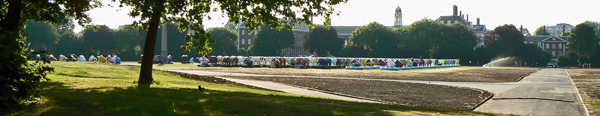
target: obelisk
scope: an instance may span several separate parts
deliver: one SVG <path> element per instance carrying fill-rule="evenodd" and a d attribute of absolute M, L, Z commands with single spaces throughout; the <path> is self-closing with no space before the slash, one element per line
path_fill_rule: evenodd
<path fill-rule="evenodd" d="M 163 24 L 161 27 L 162 32 L 161 39 L 161 57 L 163 60 L 167 60 L 168 51 L 167 48 L 167 27 L 166 25 L 168 24 Z"/>

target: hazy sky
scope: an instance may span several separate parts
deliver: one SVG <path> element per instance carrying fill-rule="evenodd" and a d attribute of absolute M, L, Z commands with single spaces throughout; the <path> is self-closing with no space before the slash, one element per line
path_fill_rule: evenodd
<path fill-rule="evenodd" d="M 374 21 L 381 23 L 388 26 L 392 26 L 394 21 L 394 13 L 397 6 L 401 7 L 403 16 L 403 24 L 408 25 L 423 18 L 436 19 L 440 16 L 452 15 L 452 5 L 457 5 L 459 10 L 465 14 L 469 14 L 469 20 L 475 23 L 478 16 L 481 20 L 481 24 L 485 25 L 491 30 L 498 26 L 506 24 L 512 24 L 516 26 L 523 25 L 524 28 L 528 28 L 532 34 L 536 28 L 545 25 L 554 25 L 558 23 L 568 23 L 576 25 L 587 20 L 596 21 L 600 21 L 600 0 L 492 0 L 393 0 L 351 0 L 346 4 L 334 5 L 334 9 L 341 12 L 339 16 L 332 15 L 332 25 L 337 26 L 358 26 L 367 24 Z M 129 8 L 115 8 L 106 7 L 93 10 L 89 12 L 93 24 L 107 25 L 115 30 L 118 26 L 132 23 L 134 19 L 128 16 Z M 222 27 L 226 22 L 228 18 L 221 18 L 219 13 L 214 13 L 210 15 L 213 19 L 205 22 L 205 27 Z M 78 24 L 74 31 L 80 31 L 81 27 Z M 319 18 L 315 18 L 319 25 L 323 23 Z"/>

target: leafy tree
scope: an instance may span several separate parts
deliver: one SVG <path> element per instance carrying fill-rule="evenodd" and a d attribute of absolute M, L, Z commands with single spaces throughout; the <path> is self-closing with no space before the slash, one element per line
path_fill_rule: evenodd
<path fill-rule="evenodd" d="M 63 21 L 64 21 L 63 23 L 55 24 L 54 27 L 58 32 L 58 33 L 62 34 L 66 32 L 73 32 L 73 31 L 75 27 L 75 23 L 74 25 L 73 19 L 69 18 L 64 18 Z"/>
<path fill-rule="evenodd" d="M 586 24 L 591 27 L 595 29 L 594 30 L 597 37 L 598 35 L 600 38 L 600 22 L 591 21 L 587 20 L 589 21 L 585 21 L 584 24 Z"/>
<path fill-rule="evenodd" d="M 236 26 L 234 24 L 230 23 L 226 23 L 224 26 L 224 27 L 232 30 L 236 30 Z"/>
<path fill-rule="evenodd" d="M 28 38 L 26 42 L 30 43 L 30 48 L 37 49 L 35 50 L 40 50 L 49 51 L 46 49 L 51 49 L 57 45 L 59 41 L 59 36 L 61 35 L 57 32 L 56 28 L 53 27 L 51 23 L 47 22 L 36 22 L 32 20 L 29 20 L 26 27 L 22 30 L 24 34 L 28 36 Z"/>
<path fill-rule="evenodd" d="M 252 31 L 265 24 L 279 29 L 285 27 L 291 30 L 294 23 L 298 23 L 312 24 L 309 17 L 318 16 L 324 16 L 326 22 L 330 21 L 329 17 L 333 12 L 332 6 L 340 3 L 344 3 L 348 0 L 320 0 L 316 1 L 294 0 L 263 1 L 247 0 L 220 0 L 210 1 L 194 0 L 190 1 L 184 0 L 150 0 L 146 1 L 128 0 L 120 0 L 121 5 L 131 6 L 132 10 L 129 15 L 140 20 L 134 21 L 133 26 L 143 29 L 148 30 L 143 54 L 147 56 L 153 56 L 155 46 L 158 27 L 161 21 L 166 22 L 173 22 L 179 24 L 178 30 L 187 30 L 188 28 L 193 31 L 186 37 L 187 43 L 180 48 L 190 53 L 192 46 L 197 53 L 209 53 L 211 49 L 208 43 L 212 41 L 205 36 L 205 32 L 202 28 L 203 20 L 212 18 L 208 15 L 212 12 L 221 12 L 229 18 L 229 22 L 236 24 L 243 22 L 247 22 L 246 26 Z M 137 84 L 141 87 L 148 87 L 153 82 L 152 73 L 152 57 L 144 57 L 140 72 L 140 77 Z M 286 25 L 280 21 L 278 17 L 282 17 L 286 19 L 290 19 L 290 25 Z"/>
<path fill-rule="evenodd" d="M 305 49 L 311 53 L 317 53 L 318 56 L 337 55 L 341 52 L 341 50 L 344 45 L 344 40 L 338 37 L 337 31 L 333 27 L 328 29 L 323 26 L 318 26 L 309 32 L 308 38 L 304 41 L 306 41 L 304 44 L 304 49 Z"/>
<path fill-rule="evenodd" d="M 211 43 L 210 46 L 212 47 L 212 51 L 209 55 L 232 55 L 237 54 L 237 46 L 236 46 L 238 34 L 235 31 L 225 27 L 220 27 L 218 28 L 211 28 L 207 30 L 207 33 L 216 41 L 215 43 Z"/>
<path fill-rule="evenodd" d="M 54 53 L 54 54 L 57 58 L 59 54 L 71 54 L 69 53 L 78 54 L 83 54 L 87 52 L 86 49 L 87 48 L 83 46 L 83 43 L 79 38 L 76 33 L 69 31 L 65 31 L 60 37 L 60 41 L 55 49 L 53 49 L 52 53 Z"/>
<path fill-rule="evenodd" d="M 540 26 L 542 27 L 537 28 L 535 32 L 534 31 L 534 35 L 550 35 L 550 32 L 549 34 L 545 28 L 545 26 Z"/>
<path fill-rule="evenodd" d="M 527 36 L 531 36 L 531 34 L 528 30 L 527 28 L 523 28 L 521 31 L 523 35 Z"/>
<path fill-rule="evenodd" d="M 105 25 L 99 25 L 97 29 L 93 29 L 92 27 L 86 28 L 81 38 L 83 42 L 83 45 L 87 47 L 86 50 L 89 51 L 94 54 L 118 54 L 119 52 L 119 48 L 117 48 L 117 41 L 112 29 Z"/>
<path fill-rule="evenodd" d="M 475 59 L 471 56 L 473 56 L 474 49 L 478 41 L 478 37 L 474 35 L 473 31 L 470 31 L 468 27 L 463 24 L 455 24 L 447 26 L 447 25 L 442 26 L 442 30 L 440 33 L 441 37 L 436 39 L 433 45 L 430 49 L 431 53 L 431 57 L 436 58 L 457 58 L 461 60 L 467 60 Z"/>
<path fill-rule="evenodd" d="M 592 27 L 583 23 L 576 25 L 575 28 L 570 32 L 572 33 L 567 40 L 568 41 L 568 45 L 567 46 L 576 54 L 580 57 L 578 62 L 581 63 L 590 63 L 587 61 L 583 61 L 582 57 L 587 59 L 591 58 L 594 54 L 594 48 L 598 46 L 598 39 Z"/>
<path fill-rule="evenodd" d="M 369 57 L 389 57 L 394 54 L 390 54 L 389 51 L 394 51 L 398 50 L 398 45 L 399 41 L 397 36 L 392 29 L 381 24 L 376 22 L 372 22 L 366 25 L 358 27 L 355 31 L 353 31 L 350 37 L 350 41 L 352 42 L 353 46 L 364 47 L 365 50 L 369 51 Z"/>
<path fill-rule="evenodd" d="M 437 43 L 442 42 L 443 35 L 442 35 L 444 24 L 440 23 L 439 21 L 435 21 L 430 19 L 424 19 L 417 21 L 406 27 L 404 27 L 404 31 L 406 31 L 402 36 L 403 40 L 401 43 L 401 47 L 405 47 L 405 48 L 410 50 L 408 54 L 412 54 L 408 57 L 417 57 L 421 56 L 426 58 L 430 56 L 432 48 L 436 49 L 439 48 Z"/>
<path fill-rule="evenodd" d="M 480 64 L 484 64 L 494 58 L 500 58 L 505 57 L 514 56 L 518 57 L 522 59 L 526 62 L 532 63 L 537 62 L 538 66 L 546 63 L 550 60 L 551 56 L 549 52 L 542 50 L 538 47 L 536 45 L 523 43 L 524 38 L 522 33 L 519 32 L 517 28 L 513 25 L 504 25 L 495 28 L 490 34 L 490 37 L 484 39 L 485 44 L 483 48 L 476 48 L 476 54 L 483 56 L 478 56 L 478 60 L 485 61 Z"/>
<path fill-rule="evenodd" d="M 15 108 L 18 101 L 26 99 L 31 97 L 41 81 L 46 79 L 46 73 L 53 71 L 51 67 L 44 65 L 47 61 L 41 62 L 30 63 L 22 56 L 27 56 L 26 45 L 26 36 L 22 35 L 21 28 L 25 28 L 29 19 L 38 22 L 49 22 L 53 24 L 57 24 L 62 23 L 62 17 L 72 17 L 78 20 L 79 24 L 89 23 L 90 19 L 85 12 L 99 6 L 99 2 L 96 0 L 83 1 L 63 0 L 41 1 L 37 0 L 3 0 L 0 3 L 0 57 L 0 78 L 0 110 L 7 111 L 11 108 Z"/>
<path fill-rule="evenodd" d="M 136 29 L 129 25 L 122 25 L 117 29 L 113 31 L 116 41 L 117 48 L 115 48 L 119 51 L 118 56 L 123 60 L 138 60 L 140 54 L 135 52 L 135 47 L 138 46 L 139 48 L 139 44 L 142 39 L 140 36 L 140 30 Z"/>
<path fill-rule="evenodd" d="M 360 47 L 349 45 L 350 46 L 345 46 L 343 47 L 341 52 L 341 56 L 348 57 L 367 57 L 368 55 L 368 51 L 363 48 L 365 47 Z"/>
<path fill-rule="evenodd" d="M 571 32 L 567 31 L 562 33 L 561 32 L 561 36 L 570 36 L 571 34 Z"/>
<path fill-rule="evenodd" d="M 524 39 L 524 37 L 517 29 L 514 25 L 504 25 L 502 26 L 496 27 L 495 29 L 490 32 L 490 36 L 491 42 L 491 48 L 495 50 L 498 56 L 497 57 L 518 56 L 522 54 L 521 48 L 526 44 L 523 43 Z"/>
<path fill-rule="evenodd" d="M 269 56 L 275 56 L 280 55 L 281 49 L 286 48 L 292 47 L 292 46 L 295 42 L 294 35 L 292 31 L 286 28 L 287 29 L 279 29 L 281 30 L 274 29 L 266 25 L 264 25 L 258 33 L 255 39 L 253 40 L 252 45 L 249 50 L 252 55 Z"/>
<path fill-rule="evenodd" d="M 557 58 L 557 62 L 558 66 L 563 67 L 571 66 L 573 67 L 577 67 L 578 65 L 578 56 L 573 52 L 571 52 L 565 56 L 563 55 L 558 56 Z"/>

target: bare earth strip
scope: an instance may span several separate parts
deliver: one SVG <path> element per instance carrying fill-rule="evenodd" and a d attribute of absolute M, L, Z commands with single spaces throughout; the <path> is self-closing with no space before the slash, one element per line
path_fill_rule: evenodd
<path fill-rule="evenodd" d="M 480 103 L 492 95 L 491 93 L 486 91 L 440 85 L 436 85 L 412 83 L 366 80 L 342 79 L 312 78 L 273 77 L 240 77 L 237 76 L 229 78 L 236 78 L 258 80 L 269 81 L 291 85 L 299 86 L 322 90 L 355 96 L 380 100 L 386 102 L 405 105 L 456 109 L 470 110 L 476 107 Z"/>
<path fill-rule="evenodd" d="M 395 71 L 385 70 L 358 70 L 336 69 L 306 69 L 284 68 L 269 68 L 257 67 L 253 68 L 231 67 L 195 67 L 171 65 L 167 65 L 163 66 L 156 66 L 155 68 L 174 70 L 198 70 L 220 72 L 242 73 L 253 74 L 280 75 L 312 76 L 335 77 L 369 78 L 380 79 L 418 80 L 439 81 L 468 82 L 514 82 L 521 78 L 539 70 L 538 68 L 493 68 L 471 67 L 463 67 L 441 68 L 428 69 L 406 70 Z"/>
<path fill-rule="evenodd" d="M 583 100 L 587 108 L 590 115 L 596 116 L 600 116 L 600 69 L 566 69 L 570 75 L 576 85 Z"/>

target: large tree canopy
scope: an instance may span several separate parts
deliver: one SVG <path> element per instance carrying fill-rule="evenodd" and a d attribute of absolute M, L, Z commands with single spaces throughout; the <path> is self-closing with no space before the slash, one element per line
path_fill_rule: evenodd
<path fill-rule="evenodd" d="M 26 42 L 30 43 L 30 48 L 38 50 L 45 50 L 54 48 L 58 43 L 60 41 L 59 38 L 60 34 L 57 30 L 51 23 L 45 22 L 36 22 L 32 20 L 29 20 L 26 27 L 22 30 L 23 32 L 28 38 Z"/>
<path fill-rule="evenodd" d="M 369 52 L 369 57 L 391 57 L 392 54 L 389 53 L 389 51 L 398 51 L 398 37 L 391 28 L 385 26 L 376 22 L 372 22 L 366 25 L 358 27 L 355 31 L 353 31 L 350 37 L 350 41 L 351 41 L 353 46 L 362 47 Z"/>
<path fill-rule="evenodd" d="M 319 56 L 335 55 L 339 55 L 343 46 L 344 46 L 344 40 L 338 37 L 337 31 L 332 27 L 328 29 L 323 26 L 318 26 L 310 31 L 305 43 L 304 44 L 304 49 L 308 50 L 311 53 L 315 53 Z"/>
<path fill-rule="evenodd" d="M 442 36 L 435 41 L 431 49 L 431 57 L 436 58 L 457 58 L 462 60 L 471 59 L 475 47 L 478 41 L 478 37 L 476 37 L 474 33 L 466 26 L 462 24 L 455 24 L 448 26 L 443 26 L 441 34 Z"/>
<path fill-rule="evenodd" d="M 497 58 L 498 57 L 517 56 L 519 56 L 522 52 L 520 51 L 524 45 L 524 37 L 514 25 L 505 25 L 497 27 L 495 29 L 490 32 L 490 37 L 491 41 L 486 41 L 492 43 L 486 43 L 487 48 L 488 47 L 492 47 L 498 54 Z"/>
<path fill-rule="evenodd" d="M 208 53 L 211 49 L 208 42 L 214 42 L 214 39 L 209 39 L 202 28 L 203 20 L 212 18 L 208 15 L 212 12 L 220 12 L 229 18 L 229 22 L 236 24 L 240 24 L 242 22 L 246 22 L 246 26 L 252 31 L 264 24 L 279 28 L 285 27 L 291 30 L 295 23 L 302 23 L 314 25 L 310 19 L 314 16 L 324 16 L 325 19 L 324 24 L 330 21 L 330 15 L 334 13 L 332 6 L 338 4 L 346 2 L 348 0 L 280 0 L 274 1 L 266 0 L 262 1 L 250 0 L 170 0 L 149 0 L 145 1 L 131 0 L 119 0 L 122 5 L 127 5 L 133 7 L 129 15 L 140 20 L 134 21 L 133 26 L 148 30 L 143 55 L 148 56 L 152 56 L 155 48 L 157 28 L 162 19 L 165 22 L 173 22 L 179 24 L 179 30 L 186 30 L 189 28 L 192 32 L 186 37 L 187 43 L 180 48 L 188 52 L 194 47 L 197 53 Z M 149 86 L 153 82 L 152 75 L 152 57 L 143 57 L 140 75 L 138 82 L 143 87 Z M 290 20 L 289 25 L 281 22 L 279 17 Z"/>
<path fill-rule="evenodd" d="M 64 17 L 72 17 L 78 20 L 79 24 L 89 23 L 90 20 L 86 12 L 100 5 L 97 0 L 50 0 L 46 1 L 36 0 L 1 0 L 0 5 L 0 60 L 0 79 L 0 109 L 5 111 L 5 108 L 14 108 L 14 105 L 20 100 L 31 97 L 38 86 L 40 81 L 46 79 L 46 73 L 53 70 L 52 68 L 38 63 L 31 64 L 27 62 L 23 56 L 28 56 L 26 52 L 25 36 L 22 35 L 20 29 L 25 27 L 27 21 L 32 20 L 39 22 L 49 22 L 55 24 L 65 22 Z"/>
<path fill-rule="evenodd" d="M 568 41 L 568 45 L 567 46 L 580 57 L 591 58 L 594 54 L 594 48 L 599 45 L 598 44 L 598 39 L 596 35 L 595 34 L 594 29 L 590 26 L 583 23 L 576 25 L 575 27 L 571 32 L 571 34 L 567 40 Z"/>
<path fill-rule="evenodd" d="M 546 31 L 545 26 L 540 26 L 542 27 L 537 28 L 534 33 L 534 35 L 550 35 L 549 31 L 548 33 L 547 30 Z"/>
<path fill-rule="evenodd" d="M 258 33 L 252 43 L 252 45 L 249 50 L 252 55 L 271 56 L 277 56 L 281 54 L 281 49 L 286 48 L 293 47 L 291 46 L 295 43 L 294 34 L 292 31 L 286 28 L 278 30 L 270 27 L 268 25 L 264 25 Z"/>
<path fill-rule="evenodd" d="M 478 57 L 483 61 L 488 61 L 492 59 L 498 58 L 509 57 L 518 57 L 527 62 L 533 63 L 534 62 L 538 62 L 538 65 L 542 65 L 546 63 L 550 60 L 551 56 L 549 52 L 541 50 L 540 48 L 535 45 L 531 44 L 526 44 L 522 41 L 524 41 L 524 37 L 522 33 L 513 25 L 504 24 L 505 25 L 497 27 L 490 32 L 490 37 L 485 39 L 485 44 L 484 48 L 481 48 L 477 50 L 480 55 L 485 55 Z"/>
<path fill-rule="evenodd" d="M 209 55 L 233 55 L 237 54 L 237 46 L 236 46 L 238 34 L 235 31 L 225 27 L 219 27 L 217 28 L 211 28 L 207 30 L 207 32 L 215 41 L 215 43 L 211 43 L 210 46 L 212 47 L 212 51 Z"/>
<path fill-rule="evenodd" d="M 99 25 L 97 29 L 92 29 L 92 27 L 86 28 L 82 36 L 83 44 L 85 47 L 86 45 L 86 50 L 89 51 L 94 54 L 117 54 L 119 50 L 116 45 L 117 41 L 112 29 L 105 25 Z"/>

